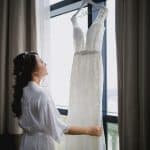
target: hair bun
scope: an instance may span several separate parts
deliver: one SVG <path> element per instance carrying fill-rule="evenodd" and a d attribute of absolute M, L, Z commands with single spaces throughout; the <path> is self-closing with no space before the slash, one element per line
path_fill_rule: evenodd
<path fill-rule="evenodd" d="M 16 56 L 13 61 L 14 65 L 14 70 L 13 74 L 17 76 L 19 76 L 23 74 L 24 68 L 25 58 L 27 54 L 26 53 L 22 53 L 22 54 Z"/>

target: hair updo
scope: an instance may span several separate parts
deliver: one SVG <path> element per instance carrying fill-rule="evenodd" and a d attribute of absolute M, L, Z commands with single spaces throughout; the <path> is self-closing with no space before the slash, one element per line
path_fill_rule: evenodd
<path fill-rule="evenodd" d="M 12 110 L 14 112 L 15 116 L 19 118 L 22 115 L 21 100 L 23 93 L 23 89 L 28 83 L 28 82 L 32 80 L 32 74 L 36 66 L 36 56 L 34 56 L 39 54 L 35 52 L 26 52 L 18 55 L 13 59 L 14 67 L 13 74 L 15 77 L 15 84 L 13 85 L 14 91 L 13 95 Z"/>

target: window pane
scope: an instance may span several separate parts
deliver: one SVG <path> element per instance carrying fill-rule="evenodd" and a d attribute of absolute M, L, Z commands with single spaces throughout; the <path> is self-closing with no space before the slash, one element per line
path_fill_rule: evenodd
<path fill-rule="evenodd" d="M 109 11 L 107 19 L 107 28 L 106 32 L 107 36 L 107 113 L 110 115 L 118 115 L 118 103 L 117 98 L 118 100 L 117 93 L 117 75 L 116 52 L 116 48 L 115 31 L 115 2 L 114 0 L 110 0 L 108 1 L 107 2 L 107 6 Z"/>
<path fill-rule="evenodd" d="M 108 138 L 108 142 L 107 140 L 108 146 L 108 150 L 119 150 L 119 140 L 118 129 L 118 125 L 113 123 L 108 123 L 107 125 L 108 137 L 107 135 Z"/>
<path fill-rule="evenodd" d="M 73 38 L 73 28 L 70 18 L 71 20 L 72 15 L 77 11 L 73 11 L 73 12 L 68 13 L 55 17 L 54 16 L 51 20 L 51 49 L 49 62 L 50 66 L 50 70 L 51 88 L 51 93 L 56 105 L 60 107 L 68 107 L 69 101 L 69 92 L 70 80 L 72 65 L 74 51 Z M 85 15 L 81 17 L 78 17 L 78 20 L 82 29 L 87 30 L 88 24 L 87 15 Z M 83 8 L 86 9 L 88 8 Z"/>
<path fill-rule="evenodd" d="M 59 2 L 64 1 L 62 0 L 49 0 L 50 5 L 52 5 Z"/>

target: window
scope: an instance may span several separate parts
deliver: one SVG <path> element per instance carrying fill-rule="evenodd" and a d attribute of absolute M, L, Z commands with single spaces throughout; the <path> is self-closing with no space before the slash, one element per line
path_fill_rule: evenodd
<path fill-rule="evenodd" d="M 73 14 L 77 11 L 76 9 L 80 7 L 81 1 L 73 1 L 65 0 L 67 1 L 57 0 L 52 0 L 51 3 L 51 49 L 49 62 L 50 66 L 50 81 L 51 85 L 50 89 L 53 98 L 57 107 L 62 114 L 67 116 L 67 112 L 69 101 L 69 85 L 74 51 L 73 38 L 73 27 L 70 19 Z M 102 51 L 104 68 L 104 74 L 105 78 L 104 79 L 103 104 L 103 110 L 104 126 L 107 144 L 107 150 L 118 150 L 119 148 L 118 123 L 117 125 L 118 112 L 117 82 L 117 72 L 116 55 L 115 32 L 115 0 L 109 0 L 105 4 L 109 10 L 106 22 L 105 21 L 106 30 L 104 36 Z M 95 18 L 98 10 L 93 9 L 89 6 L 82 9 L 80 20 L 80 24 L 86 34 L 88 27 L 92 22 Z M 98 1 L 104 4 L 105 3 L 101 0 Z"/>
<path fill-rule="evenodd" d="M 118 114 L 118 105 L 117 98 L 118 100 L 117 93 L 117 71 L 116 54 L 116 48 L 115 31 L 115 4 L 114 0 L 108 0 L 108 2 L 106 3 L 109 10 L 109 12 L 107 18 L 106 26 L 107 26 L 106 34 L 107 40 L 106 38 L 107 44 L 107 63 L 107 111 L 108 115 L 113 115 L 117 116 Z"/>
<path fill-rule="evenodd" d="M 52 5 L 62 1 L 64 0 L 49 0 L 49 3 Z"/>
<path fill-rule="evenodd" d="M 108 137 L 107 143 L 108 147 L 108 150 L 119 150 L 119 140 L 118 129 L 118 125 L 115 123 L 107 123 Z"/>
<path fill-rule="evenodd" d="M 117 122 L 118 116 L 118 102 L 117 83 L 117 67 L 116 48 L 115 27 L 115 0 L 108 0 L 106 3 L 107 7 L 109 10 L 109 11 L 106 22 L 106 98 L 105 102 L 106 106 L 107 113 L 106 111 L 106 116 L 104 117 L 105 123 L 107 142 L 107 149 L 110 150 L 119 150 L 119 143 L 118 126 Z"/>
<path fill-rule="evenodd" d="M 77 11 L 71 11 L 73 12 L 66 13 L 52 18 L 51 21 L 51 49 L 50 61 L 51 66 L 50 75 L 51 82 L 50 80 L 51 86 L 51 92 L 55 101 L 55 104 L 60 108 L 67 108 L 69 104 L 69 86 L 70 82 L 71 70 L 73 58 L 74 51 L 73 44 L 73 28 L 70 18 L 71 20 L 71 16 Z M 83 27 L 84 30 L 87 30 L 88 24 L 87 20 L 87 16 L 85 16 L 79 18 L 80 23 Z M 87 9 L 85 8 L 82 10 L 84 11 Z M 61 25 L 60 23 L 61 21 Z"/>

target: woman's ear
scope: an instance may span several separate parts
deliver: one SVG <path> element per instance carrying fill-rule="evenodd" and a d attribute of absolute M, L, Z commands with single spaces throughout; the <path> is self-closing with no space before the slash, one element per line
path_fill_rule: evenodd
<path fill-rule="evenodd" d="M 37 70 L 36 72 L 35 70 L 32 74 L 32 78 L 33 76 L 37 76 L 38 74 Z"/>

